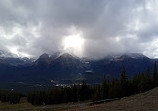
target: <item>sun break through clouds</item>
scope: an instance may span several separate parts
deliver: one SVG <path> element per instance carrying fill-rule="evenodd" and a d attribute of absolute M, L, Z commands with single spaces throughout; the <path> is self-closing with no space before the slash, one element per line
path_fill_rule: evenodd
<path fill-rule="evenodd" d="M 30 57 L 37 57 L 43 53 L 52 53 L 57 51 L 68 52 L 76 55 L 82 57 L 103 57 L 108 54 L 113 54 L 131 52 L 142 53 L 150 57 L 158 57 L 158 15 L 158 1 L 156 0 L 114 0 L 0 0 L 0 50 L 6 50 L 23 57 L 25 56 Z"/>

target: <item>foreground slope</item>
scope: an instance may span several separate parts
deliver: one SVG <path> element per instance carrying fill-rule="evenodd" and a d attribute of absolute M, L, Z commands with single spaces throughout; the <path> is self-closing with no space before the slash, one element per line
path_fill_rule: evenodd
<path fill-rule="evenodd" d="M 89 103 L 73 103 L 55 105 L 41 106 L 34 106 L 29 103 L 27 103 L 26 99 L 23 98 L 20 104 L 18 104 L 13 105 L 6 103 L 1 103 L 0 101 L 0 111 L 2 110 L 3 111 L 157 111 L 158 109 L 158 87 L 144 93 L 142 93 L 128 97 L 120 99 L 121 100 L 116 100 L 111 102 L 94 105 L 89 105 Z"/>
<path fill-rule="evenodd" d="M 120 100 L 118 100 L 106 103 L 96 105 L 92 106 L 87 106 L 80 108 L 74 110 L 79 111 L 83 111 L 81 110 L 88 111 L 157 111 L 158 109 L 158 88 L 155 88 L 151 90 L 144 93 L 142 93 L 135 95 L 129 97 L 123 98 Z M 72 111 L 74 111 L 73 109 Z"/>

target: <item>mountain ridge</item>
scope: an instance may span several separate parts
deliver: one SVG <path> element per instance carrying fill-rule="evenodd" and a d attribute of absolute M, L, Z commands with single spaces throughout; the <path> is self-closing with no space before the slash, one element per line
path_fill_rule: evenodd
<path fill-rule="evenodd" d="M 141 54 L 134 53 L 130 54 L 126 54 L 117 56 L 118 55 L 112 56 L 107 56 L 101 59 L 84 58 L 80 58 L 67 53 L 56 53 L 51 55 L 44 53 L 39 58 L 34 61 L 32 61 L 27 58 L 21 60 L 20 58 L 11 58 L 7 61 L 3 61 L 9 59 L 7 58 L 0 58 L 0 80 L 2 81 L 33 82 L 48 82 L 51 80 L 72 80 L 72 81 L 85 79 L 86 80 L 90 83 L 96 82 L 101 82 L 104 75 L 108 76 L 109 79 L 114 78 L 119 78 L 123 66 L 126 66 L 125 67 L 127 71 L 128 77 L 132 77 L 135 73 L 139 73 L 140 72 L 145 71 L 148 66 L 152 69 L 153 65 L 153 62 L 158 59 L 151 59 Z"/>

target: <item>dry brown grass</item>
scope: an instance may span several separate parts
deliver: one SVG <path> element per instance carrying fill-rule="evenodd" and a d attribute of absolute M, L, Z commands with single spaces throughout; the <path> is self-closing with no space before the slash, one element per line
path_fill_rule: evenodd
<path fill-rule="evenodd" d="M 126 98 L 122 98 L 121 100 L 117 100 L 112 102 L 105 103 L 97 105 L 84 107 L 83 108 L 73 109 L 76 111 L 158 111 L 158 88 L 154 88 L 156 89 L 153 89 L 147 92 L 131 96 Z M 71 111 L 73 111 L 72 109 Z"/>
<path fill-rule="evenodd" d="M 67 104 L 50 105 L 44 106 L 34 106 L 30 103 L 28 103 L 26 98 L 23 98 L 21 99 L 19 104 L 9 104 L 8 102 L 2 103 L 0 101 L 0 111 L 61 111 L 70 109 L 75 108 L 76 108 L 76 106 L 72 106 Z"/>

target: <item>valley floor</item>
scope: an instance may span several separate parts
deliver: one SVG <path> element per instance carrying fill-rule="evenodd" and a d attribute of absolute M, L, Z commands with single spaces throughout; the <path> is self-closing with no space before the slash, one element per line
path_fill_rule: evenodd
<path fill-rule="evenodd" d="M 47 106 L 39 106 L 39 107 L 31 105 L 32 104 L 27 103 L 25 98 L 22 100 L 20 104 L 12 105 L 11 105 L 7 103 L 0 103 L 0 111 L 68 111 L 66 110 L 73 111 L 157 111 L 158 109 L 158 88 L 155 88 L 151 90 L 144 93 L 139 94 L 117 100 L 111 102 L 94 105 L 91 106 L 86 104 L 86 103 L 66 104 L 53 105 Z"/>

